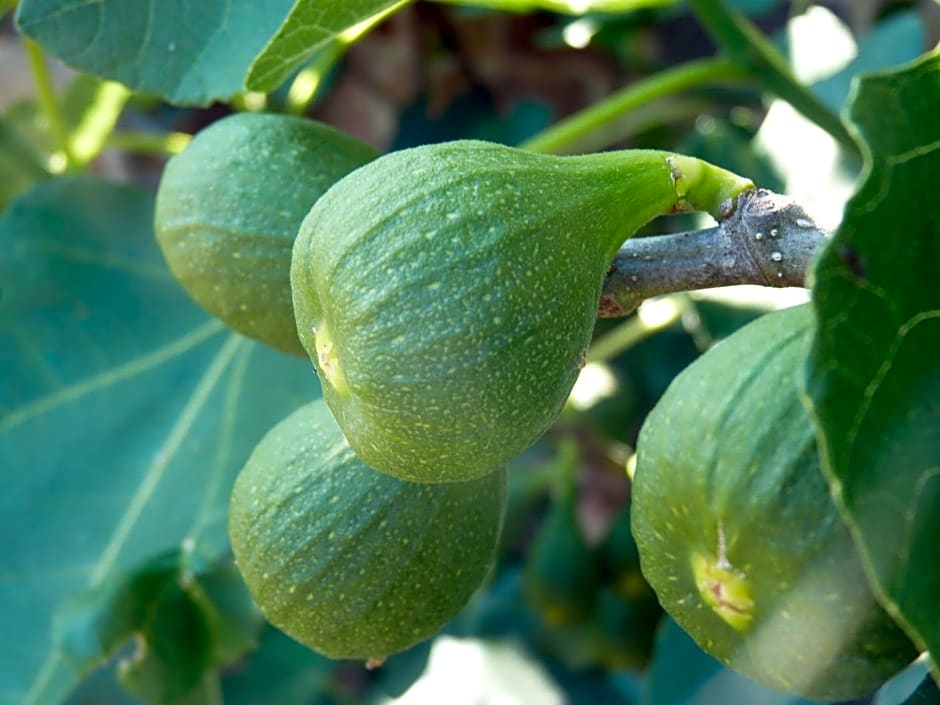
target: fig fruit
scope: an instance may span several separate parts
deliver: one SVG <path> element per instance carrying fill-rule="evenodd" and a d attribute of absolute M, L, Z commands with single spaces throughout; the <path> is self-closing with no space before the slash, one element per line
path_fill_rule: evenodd
<path fill-rule="evenodd" d="M 575 380 L 593 331 L 604 276 L 619 245 L 650 219 L 671 211 L 699 208 L 718 214 L 723 205 L 751 182 L 689 157 L 654 151 L 626 151 L 567 157 L 542 155 L 486 142 L 459 141 L 419 147 L 386 155 L 340 180 L 316 203 L 302 225 L 294 248 L 291 279 L 299 336 L 322 378 L 325 396 L 351 446 L 371 467 L 400 477 L 425 482 L 465 480 L 491 473 L 530 446 L 557 417 Z"/>
<path fill-rule="evenodd" d="M 632 535 L 629 507 L 625 507 L 615 517 L 604 539 L 596 550 L 600 584 L 596 592 L 594 613 L 588 626 L 590 633 L 589 643 L 596 662 L 610 669 L 638 669 L 647 666 L 651 658 L 657 628 L 663 612 L 654 592 L 642 575 L 638 550 Z"/>
<path fill-rule="evenodd" d="M 416 484 L 379 473 L 362 463 L 350 448 L 321 399 L 298 410 L 271 429 L 254 450 L 235 483 L 230 503 L 229 532 L 236 562 L 256 602 L 268 620 L 296 640 L 329 657 L 380 660 L 434 634 L 456 615 L 487 576 L 494 560 L 505 509 L 506 475 L 504 470 L 467 483 Z"/>
<path fill-rule="evenodd" d="M 567 626 L 586 621 L 593 611 L 598 582 L 595 556 L 586 543 L 577 520 L 575 503 L 571 496 L 564 496 L 553 504 L 543 522 L 527 555 L 523 580 L 524 594 L 533 608 L 546 623 L 555 626 Z"/>
<path fill-rule="evenodd" d="M 663 613 L 651 590 L 648 595 L 636 598 L 626 597 L 613 588 L 606 586 L 600 589 L 597 596 L 596 607 L 590 626 L 591 632 L 590 644 L 596 660 L 601 665 L 611 670 L 647 668 L 652 657 L 657 629 Z"/>
<path fill-rule="evenodd" d="M 375 149 L 321 123 L 282 115 L 239 113 L 216 122 L 196 135 L 183 152 L 170 159 L 162 176 L 156 200 L 155 223 L 156 237 L 172 272 L 196 302 L 237 331 L 289 353 L 303 355 L 293 316 L 289 279 L 291 250 L 300 224 L 314 202 L 339 178 L 377 156 Z"/>
<path fill-rule="evenodd" d="M 799 397 L 798 382 L 813 329 L 812 311 L 808 305 L 762 316 L 701 356 L 675 379 L 641 428 L 632 502 L 632 521 L 643 572 L 665 609 L 706 651 L 735 670 L 768 687 L 817 700 L 836 701 L 866 697 L 917 656 L 915 648 L 874 598 L 851 536 L 832 498 L 820 466 L 814 430 Z"/>
<path fill-rule="evenodd" d="M 598 550 L 601 579 L 623 598 L 633 600 L 651 599 L 655 602 L 654 593 L 641 573 L 639 552 L 632 534 L 631 512 L 626 506 L 615 518 Z"/>

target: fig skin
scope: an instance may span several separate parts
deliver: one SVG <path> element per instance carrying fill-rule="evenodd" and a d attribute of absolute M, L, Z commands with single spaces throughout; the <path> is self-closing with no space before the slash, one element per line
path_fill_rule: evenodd
<path fill-rule="evenodd" d="M 851 535 L 832 498 L 820 466 L 814 431 L 799 396 L 798 382 L 812 333 L 812 312 L 807 305 L 763 316 L 718 344 L 679 374 L 641 428 L 632 496 L 632 524 L 643 572 L 667 612 L 712 656 L 764 686 L 816 700 L 840 701 L 866 697 L 918 656 L 915 648 L 874 597 Z"/>
<path fill-rule="evenodd" d="M 714 212 L 751 183 L 700 161 L 664 152 L 636 150 L 567 157 L 541 155 L 486 142 L 460 141 L 420 147 L 386 155 L 340 180 L 316 203 L 302 224 L 293 252 L 291 279 L 298 333 L 323 382 L 324 396 L 354 450 L 372 467 L 407 480 L 437 482 L 473 479 L 504 466 L 541 436 L 558 416 L 576 379 L 592 334 L 604 277 L 619 245 L 645 223 L 661 214 L 698 207 Z"/>
<path fill-rule="evenodd" d="M 182 152 L 168 161 L 157 194 L 154 223 L 157 239 L 173 274 L 197 303 L 240 333 L 296 356 L 305 354 L 296 333 L 289 281 L 291 253 L 297 230 L 312 205 L 337 180 L 377 156 L 375 149 L 322 123 L 296 117 L 268 114 L 240 113 L 219 120 L 197 134 Z"/>
<path fill-rule="evenodd" d="M 262 613 L 271 623 L 310 648 L 334 659 L 381 660 L 435 634 L 460 611 L 491 571 L 506 510 L 506 470 L 467 483 L 416 484 L 376 472 L 361 462 L 347 444 L 324 402 L 319 400 L 301 408 L 272 428 L 257 446 L 236 480 L 230 503 L 229 532 L 237 565 Z"/>

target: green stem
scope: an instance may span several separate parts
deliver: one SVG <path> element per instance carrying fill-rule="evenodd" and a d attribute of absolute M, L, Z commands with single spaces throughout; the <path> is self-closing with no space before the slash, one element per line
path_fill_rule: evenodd
<path fill-rule="evenodd" d="M 303 69 L 299 72 L 289 88 L 285 109 L 288 114 L 297 115 L 305 115 L 319 92 L 325 78 L 335 63 L 344 55 L 351 44 L 336 38 L 319 52 L 315 58 Z"/>
<path fill-rule="evenodd" d="M 729 8 L 724 0 L 690 0 L 691 6 L 699 20 L 722 50 L 768 90 L 789 103 L 805 117 L 827 132 L 848 151 L 855 155 L 859 155 L 859 148 L 835 112 L 831 110 L 811 91 L 799 82 L 792 73 L 786 59 L 768 40 L 758 28 L 745 17 Z"/>
<path fill-rule="evenodd" d="M 547 153 L 558 152 L 590 133 L 637 108 L 660 98 L 709 83 L 725 81 L 738 81 L 746 75 L 736 63 L 729 59 L 719 57 L 691 62 L 664 70 L 624 88 L 601 101 L 561 121 L 522 143 L 520 147 L 536 152 Z"/>
<path fill-rule="evenodd" d="M 264 93 L 249 91 L 244 91 L 233 96 L 230 101 L 232 108 L 238 112 L 265 112 L 268 108 L 268 95 Z"/>
<path fill-rule="evenodd" d="M 112 133 L 108 138 L 107 147 L 145 155 L 175 155 L 182 151 L 191 139 L 191 135 L 182 132 L 160 133 L 154 133 L 123 131 Z"/>
<path fill-rule="evenodd" d="M 28 60 L 30 64 L 39 103 L 49 123 L 50 129 L 58 147 L 65 159 L 65 170 L 71 168 L 75 161 L 70 145 L 69 132 L 58 101 L 50 72 L 41 47 L 30 39 L 23 39 Z"/>

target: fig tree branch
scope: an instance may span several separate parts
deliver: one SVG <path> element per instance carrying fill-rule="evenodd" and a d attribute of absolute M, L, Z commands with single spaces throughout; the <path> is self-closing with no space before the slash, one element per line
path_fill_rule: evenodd
<path fill-rule="evenodd" d="M 767 190 L 759 189 L 745 192 L 737 198 L 733 212 L 716 227 L 690 232 L 630 239 L 622 247 L 611 264 L 603 289 L 597 317 L 608 318 L 627 316 L 646 298 L 677 292 L 739 284 L 756 284 L 773 287 L 805 286 L 806 275 L 813 257 L 828 236 L 796 201 Z"/>

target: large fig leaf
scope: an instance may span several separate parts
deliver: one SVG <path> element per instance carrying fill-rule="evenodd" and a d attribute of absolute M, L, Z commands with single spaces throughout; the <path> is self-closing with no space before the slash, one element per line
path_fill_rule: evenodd
<path fill-rule="evenodd" d="M 291 7 L 291 0 L 147 0 L 132 2 L 124 0 L 21 0 L 15 13 L 18 29 L 67 63 L 81 70 L 121 82 L 137 91 L 157 94 L 172 102 L 190 104 L 206 104 L 215 99 L 227 99 L 242 89 L 249 64 L 279 27 Z"/>
<path fill-rule="evenodd" d="M 405 5 L 410 0 L 344 0 L 340 2 L 325 0 L 296 0 L 286 19 L 251 65 L 246 82 L 249 89 L 261 91 L 272 91 L 296 68 L 315 53 L 317 49 L 346 30 L 398 5 Z"/>
<path fill-rule="evenodd" d="M 819 327 L 808 363 L 806 389 L 817 426 L 823 462 L 837 500 L 854 533 L 877 595 L 919 646 L 940 654 L 940 471 L 940 200 L 936 197 L 940 165 L 940 51 L 898 70 L 868 75 L 859 82 L 847 118 L 865 152 L 866 166 L 861 185 L 847 206 L 841 227 L 822 255 L 815 270 L 813 293 Z"/>
<path fill-rule="evenodd" d="M 54 645 L 51 630 L 54 615 L 67 599 L 98 587 L 168 551 L 181 548 L 208 561 L 227 552 L 226 511 L 231 482 L 253 446 L 272 424 L 320 392 L 310 367 L 229 332 L 190 301 L 165 267 L 151 233 L 152 197 L 140 191 L 87 179 L 59 179 L 47 182 L 12 204 L 0 221 L 0 460 L 4 483 L 0 506 L 3 545 L 0 596 L 6 616 L 0 647 L 0 703 L 26 705 L 60 702 L 82 674 Z"/>

